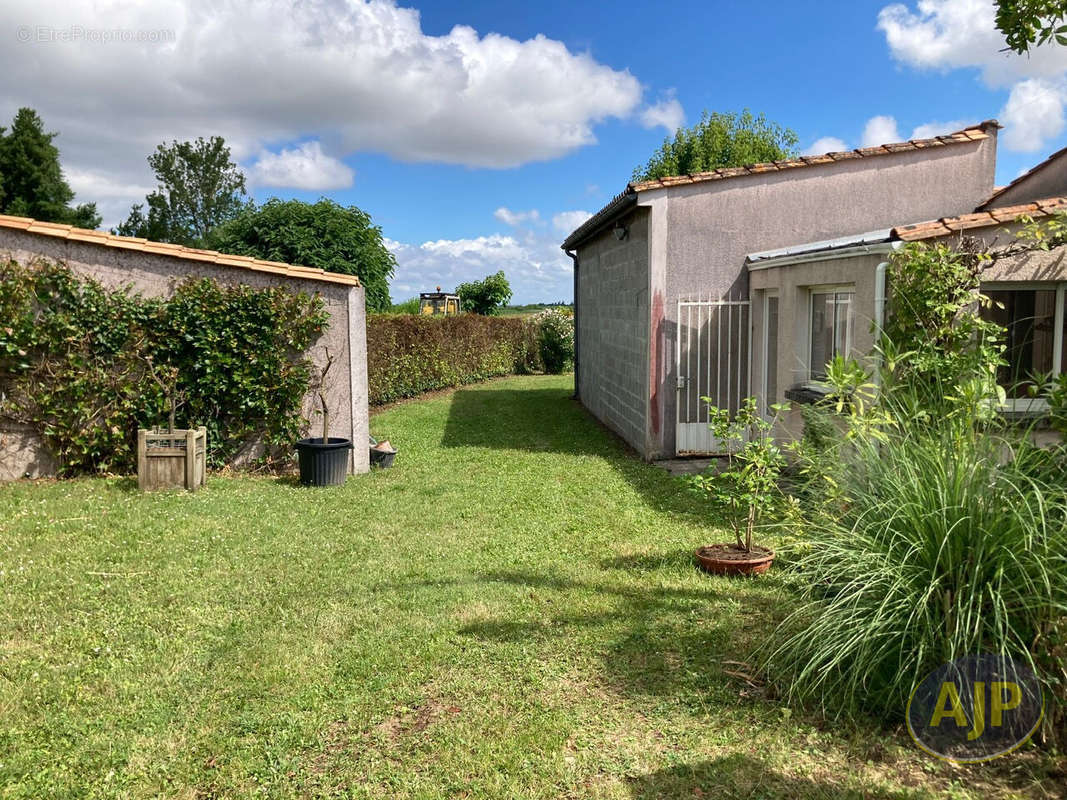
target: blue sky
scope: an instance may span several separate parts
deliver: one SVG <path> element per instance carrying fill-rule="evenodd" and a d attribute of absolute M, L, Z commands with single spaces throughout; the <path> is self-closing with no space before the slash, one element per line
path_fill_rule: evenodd
<path fill-rule="evenodd" d="M 569 263 L 557 248 L 568 229 L 609 200 L 678 122 L 693 123 L 704 110 L 751 109 L 797 131 L 804 152 L 910 138 L 993 117 L 1005 123 L 998 154 L 997 183 L 1004 183 L 1066 143 L 1067 48 L 1046 48 L 1028 59 L 1005 54 L 991 22 L 992 0 L 911 0 L 907 2 L 800 2 L 540 3 L 428 2 L 396 5 L 388 0 L 315 0 L 297 6 L 277 0 L 242 9 L 196 0 L 164 0 L 142 9 L 114 0 L 45 4 L 23 0 L 2 0 L 13 28 L 32 30 L 0 56 L 0 71 L 12 75 L 0 89 L 0 112 L 8 118 L 20 104 L 35 106 L 59 137 L 65 168 L 80 200 L 96 200 L 112 225 L 152 183 L 143 160 L 156 141 L 224 134 L 248 174 L 254 197 L 327 197 L 366 209 L 381 226 L 399 261 L 393 300 L 505 269 L 521 303 L 571 298 Z M 106 27 L 154 41 L 60 41 L 41 30 Z M 115 126 L 116 109 L 125 109 L 124 124 Z"/>

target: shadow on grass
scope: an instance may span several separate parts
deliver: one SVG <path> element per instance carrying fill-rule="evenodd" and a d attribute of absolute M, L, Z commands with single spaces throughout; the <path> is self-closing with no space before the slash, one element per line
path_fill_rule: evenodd
<path fill-rule="evenodd" d="M 465 577 L 395 585 L 389 589 L 434 591 L 444 586 L 472 585 L 486 587 L 503 584 L 516 588 L 516 599 L 551 593 L 550 606 L 561 610 L 531 619 L 526 612 L 469 621 L 458 628 L 457 634 L 497 645 L 537 645 L 549 659 L 557 639 L 592 638 L 603 662 L 603 684 L 626 695 L 691 698 L 696 707 L 709 702 L 736 701 L 744 686 L 723 673 L 723 660 L 743 661 L 750 651 L 749 640 L 767 632 L 782 613 L 780 600 L 759 586 L 709 579 L 706 589 L 626 584 L 609 575 L 605 580 L 589 580 L 519 571 L 489 571 Z M 570 610 L 592 604 L 597 607 L 586 612 Z"/>
<path fill-rule="evenodd" d="M 569 389 L 509 389 L 490 384 L 457 390 L 452 397 L 441 446 L 448 448 L 483 448 L 541 453 L 558 453 L 582 457 L 604 458 L 642 497 L 649 506 L 658 511 L 681 515 L 694 522 L 708 524 L 707 507 L 698 496 L 688 491 L 684 482 L 645 462 L 624 442 L 600 423 L 574 399 Z"/>
<path fill-rule="evenodd" d="M 810 778 L 790 776 L 769 768 L 760 760 L 741 754 L 732 754 L 718 759 L 670 767 L 645 775 L 628 778 L 629 786 L 634 800 L 652 800 L 662 798 L 691 798 L 700 797 L 729 799 L 744 798 L 803 800 L 901 800 L 916 796 L 905 792 L 875 790 L 868 786 L 860 790 Z"/>

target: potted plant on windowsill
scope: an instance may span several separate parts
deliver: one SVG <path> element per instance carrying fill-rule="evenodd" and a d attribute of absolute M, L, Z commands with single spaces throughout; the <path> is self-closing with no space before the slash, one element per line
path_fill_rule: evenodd
<path fill-rule="evenodd" d="M 753 534 L 762 514 L 773 505 L 773 496 L 778 490 L 778 481 L 786 462 L 781 450 L 770 436 L 773 423 L 760 415 L 756 398 L 750 397 L 744 400 L 736 415 L 732 419 L 729 410 L 709 405 L 710 427 L 714 435 L 731 452 L 726 470 L 719 471 L 714 464 L 707 473 L 693 477 L 694 483 L 708 498 L 713 508 L 729 523 L 736 541 L 703 546 L 697 549 L 695 555 L 701 566 L 711 573 L 752 575 L 767 572 L 776 554 L 772 549 L 753 543 Z M 771 406 L 775 416 L 789 408 L 785 404 Z"/>
<path fill-rule="evenodd" d="M 301 484 L 317 486 L 342 485 L 348 476 L 349 454 L 353 442 L 347 438 L 329 436 L 329 412 L 326 396 L 326 383 L 327 375 L 334 361 L 325 347 L 326 364 L 321 368 L 317 384 L 318 396 L 322 408 L 323 428 L 321 437 L 302 439 L 296 443 L 298 458 Z"/>

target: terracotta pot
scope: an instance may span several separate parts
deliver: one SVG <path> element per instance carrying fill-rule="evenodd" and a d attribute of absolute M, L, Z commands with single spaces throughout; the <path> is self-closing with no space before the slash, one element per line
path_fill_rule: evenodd
<path fill-rule="evenodd" d="M 695 556 L 701 567 L 710 573 L 724 575 L 757 575 L 768 571 L 775 556 L 774 551 L 768 548 L 753 545 L 752 551 L 746 554 L 738 550 L 735 544 L 725 543 L 697 548 Z"/>

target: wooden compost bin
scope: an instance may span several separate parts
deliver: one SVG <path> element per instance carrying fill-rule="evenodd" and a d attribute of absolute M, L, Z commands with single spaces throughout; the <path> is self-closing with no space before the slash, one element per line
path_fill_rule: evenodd
<path fill-rule="evenodd" d="M 204 485 L 206 478 L 206 460 L 207 438 L 206 428 L 202 426 L 194 430 L 176 429 L 172 432 L 149 431 L 144 429 L 138 430 L 138 484 L 140 489 L 147 491 L 163 489 L 184 488 L 194 491 Z"/>

